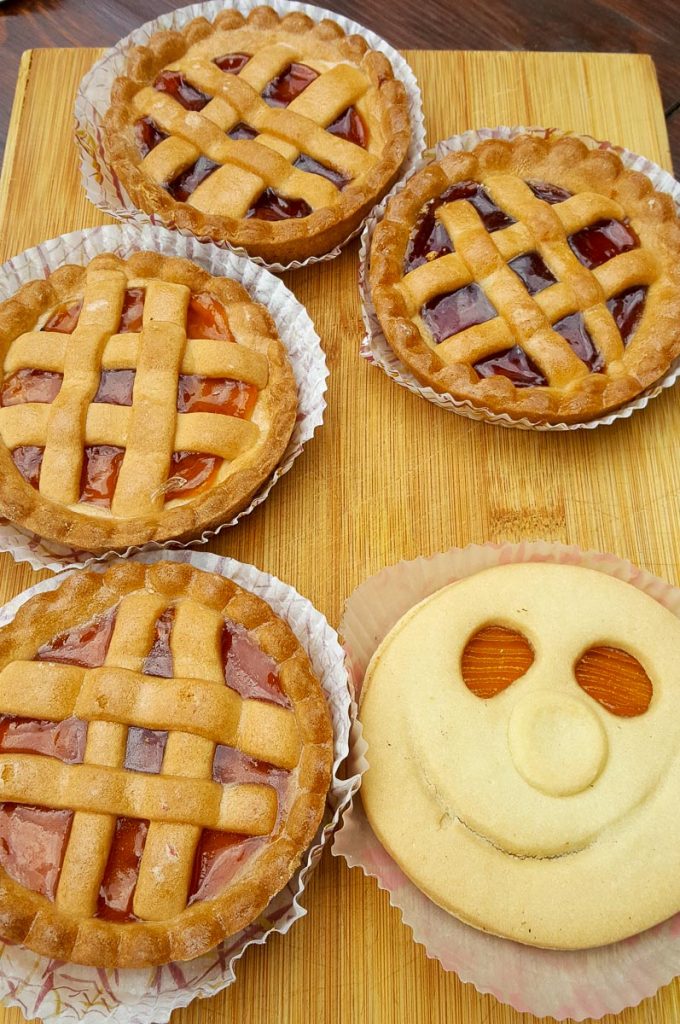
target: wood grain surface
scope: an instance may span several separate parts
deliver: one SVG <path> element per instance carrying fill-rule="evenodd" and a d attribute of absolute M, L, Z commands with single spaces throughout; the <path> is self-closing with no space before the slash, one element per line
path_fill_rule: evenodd
<path fill-rule="evenodd" d="M 609 428 L 563 434 L 533 434 L 490 427 L 444 412 L 398 387 L 357 356 L 362 329 L 356 284 L 357 242 L 336 261 L 287 275 L 286 282 L 308 308 L 321 335 L 331 369 L 329 404 L 324 427 L 260 509 L 209 546 L 272 572 L 301 590 L 337 625 L 345 598 L 358 583 L 387 564 L 458 545 L 489 540 L 550 539 L 615 552 L 678 584 L 678 556 L 680 411 L 677 388 L 652 402 L 647 410 Z M 389 1024 L 443 1022 L 510 1024 L 531 1020 L 464 985 L 425 956 L 375 883 L 332 858 L 327 851 L 304 896 L 310 914 L 285 937 L 274 936 L 264 947 L 250 949 L 237 967 L 237 982 L 218 997 L 176 1013 L 173 1024 L 231 1021 L 259 1024 Z M 414 51 L 406 54 L 421 82 L 431 141 L 472 125 L 525 122 L 559 125 L 615 140 L 670 167 L 667 135 L 653 65 L 648 58 L 631 55 L 504 53 L 453 53 Z M 71 129 L 72 100 L 78 82 L 99 51 L 52 49 L 30 53 L 24 59 L 0 192 L 0 254 L 3 259 L 56 234 L 106 221 L 81 193 Z M 625 1024 L 680 1021 L 680 981 L 618 1018 Z M 0 554 L 0 600 L 6 600 L 41 577 Z M 0 1024 L 19 1024 L 17 1010 L 0 1011 Z"/>
<path fill-rule="evenodd" d="M 680 23 L 676 0 L 654 0 L 653 4 L 632 0 L 471 0 L 453 5 L 447 0 L 317 0 L 322 7 L 357 20 L 401 49 L 575 51 L 650 53 L 657 68 L 675 163 L 680 163 Z M 21 51 L 42 46 L 110 46 L 142 23 L 188 2 L 183 0 L 25 0 L 9 0 L 0 5 L 0 143 L 4 138 Z"/>

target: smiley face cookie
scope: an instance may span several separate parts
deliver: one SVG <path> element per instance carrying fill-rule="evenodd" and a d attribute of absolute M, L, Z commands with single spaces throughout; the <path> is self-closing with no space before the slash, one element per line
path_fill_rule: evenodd
<path fill-rule="evenodd" d="M 603 573 L 574 566 L 534 563 L 501 566 L 484 571 L 442 589 L 411 609 L 393 628 L 377 650 L 366 673 L 360 712 L 369 765 L 361 789 L 364 807 L 377 837 L 413 882 L 442 908 L 481 929 L 531 945 L 568 949 L 605 945 L 644 930 L 680 910 L 680 873 L 677 862 L 680 835 L 680 620 L 643 591 Z"/>

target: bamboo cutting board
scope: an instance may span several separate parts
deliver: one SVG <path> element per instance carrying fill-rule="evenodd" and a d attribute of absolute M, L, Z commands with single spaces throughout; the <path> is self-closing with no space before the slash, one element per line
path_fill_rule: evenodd
<path fill-rule="evenodd" d="M 357 357 L 362 327 L 356 286 L 357 242 L 335 261 L 286 275 L 286 282 L 307 307 L 321 335 L 331 370 L 326 424 L 262 507 L 209 546 L 274 573 L 309 597 L 337 627 L 344 599 L 359 582 L 388 563 L 472 542 L 529 539 L 556 540 L 614 552 L 677 584 L 680 507 L 680 412 L 678 388 L 653 401 L 647 410 L 609 428 L 565 434 L 533 434 L 490 427 L 446 413 L 405 391 Z M 256 1024 L 428 1024 L 432 1023 L 509 1024 L 530 1020 L 465 986 L 425 956 L 377 886 L 326 853 L 304 896 L 310 914 L 286 936 L 249 950 L 237 967 L 237 983 L 210 1002 L 198 1002 L 173 1017 L 174 1024 L 235 1020 Z M 470 127 L 521 124 L 565 127 L 615 141 L 670 167 L 669 144 L 652 60 L 636 55 L 505 53 L 454 53 L 415 51 L 406 54 L 421 84 L 430 141 Z M 100 51 L 49 49 L 24 54 L 0 190 L 0 256 L 3 260 L 47 238 L 109 220 L 88 204 L 80 187 L 72 129 L 72 105 L 78 82 Z M 680 981 L 618 1019 L 625 1024 L 680 1021 Z M 6 600 L 42 577 L 0 554 L 0 601 Z M 0 1009 L 0 1024 L 20 1024 L 20 1012 Z"/>

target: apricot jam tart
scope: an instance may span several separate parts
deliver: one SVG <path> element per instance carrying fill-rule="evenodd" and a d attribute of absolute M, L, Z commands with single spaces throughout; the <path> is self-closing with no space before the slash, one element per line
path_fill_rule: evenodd
<path fill-rule="evenodd" d="M 647 176 L 627 170 L 613 150 L 588 149 L 582 141 L 564 136 L 541 138 L 521 134 L 512 141 L 487 140 L 470 152 L 455 152 L 422 169 L 390 203 L 372 238 L 369 275 L 372 298 L 386 341 L 419 382 L 494 413 L 548 423 L 587 421 L 627 403 L 657 381 L 680 353 L 680 225 L 671 196 L 655 191 Z"/>
<path fill-rule="evenodd" d="M 75 573 L 56 590 L 35 596 L 22 606 L 14 621 L 0 631 L 0 937 L 51 957 L 105 967 L 152 965 L 194 958 L 251 923 L 290 878 L 319 826 L 330 778 L 332 732 L 325 697 L 307 657 L 288 626 L 260 599 L 223 577 L 198 571 L 189 565 L 161 561 L 151 566 L 126 561 L 103 573 Z"/>
<path fill-rule="evenodd" d="M 250 255 L 283 264 L 326 253 L 346 239 L 395 180 L 408 151 L 411 133 L 406 92 L 387 59 L 357 35 L 347 36 L 338 24 L 326 18 L 318 23 L 299 12 L 279 16 L 272 8 L 258 7 L 246 17 L 231 9 L 222 11 L 212 23 L 199 17 L 180 31 L 156 32 L 145 46 L 132 49 L 124 76 L 116 79 L 104 125 L 110 161 L 134 203 L 143 211 L 162 216 L 165 222 L 198 235 L 245 248 Z"/>
<path fill-rule="evenodd" d="M 243 508 L 280 461 L 293 429 L 298 398 L 293 375 L 271 317 L 237 282 L 211 276 L 190 261 L 139 252 L 126 261 L 108 253 L 97 257 L 85 267 L 64 266 L 44 281 L 30 283 L 0 307 L 0 514 L 46 538 L 93 551 L 185 537 L 226 521 Z"/>

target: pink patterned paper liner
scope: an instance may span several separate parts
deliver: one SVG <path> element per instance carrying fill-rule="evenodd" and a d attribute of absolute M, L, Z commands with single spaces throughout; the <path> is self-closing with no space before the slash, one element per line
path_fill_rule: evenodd
<path fill-rule="evenodd" d="M 89 200 L 102 211 L 120 220 L 144 224 L 160 224 L 193 237 L 170 222 L 165 223 L 159 215 L 145 213 L 134 205 L 109 162 L 103 138 L 102 121 L 110 102 L 110 91 L 115 78 L 124 73 L 127 52 L 134 45 L 145 45 L 153 33 L 163 29 L 180 29 L 194 18 L 202 16 L 211 21 L 225 6 L 224 0 L 209 0 L 170 12 L 144 24 L 120 41 L 100 58 L 81 81 L 75 103 L 75 139 L 80 151 L 82 183 Z M 359 23 L 334 12 L 309 4 L 285 0 L 269 0 L 268 4 L 281 15 L 298 10 L 315 20 L 329 18 L 339 24 L 346 33 L 362 35 L 372 48 L 381 51 L 391 62 L 395 75 L 404 85 L 408 95 L 412 137 L 408 152 L 400 173 L 400 179 L 409 174 L 419 161 L 425 146 L 425 130 L 420 90 L 415 75 L 401 54 L 379 36 Z M 278 272 L 293 269 L 336 258 L 344 246 L 361 231 L 363 221 L 342 243 L 326 254 L 284 264 L 267 262 L 259 257 L 251 257 L 256 263 Z M 227 5 L 246 15 L 254 8 L 262 5 L 263 0 L 233 0 Z M 245 257 L 248 253 L 226 243 L 214 243 Z"/>
<path fill-rule="evenodd" d="M 498 414 L 477 407 L 467 400 L 459 400 L 447 393 L 440 393 L 422 384 L 400 361 L 385 338 L 371 299 L 368 277 L 370 246 L 374 230 L 384 215 L 387 201 L 407 183 L 405 179 L 375 208 L 365 224 L 360 245 L 359 287 L 362 301 L 362 312 L 366 333 L 360 343 L 360 355 L 369 362 L 380 367 L 387 376 L 406 389 L 440 407 L 471 419 L 513 429 L 563 432 L 584 429 L 591 430 L 631 416 L 635 411 L 645 408 L 649 402 L 675 383 L 680 372 L 680 358 L 676 359 L 663 376 L 635 399 L 606 416 L 580 423 L 536 423 L 524 418 L 515 419 L 504 413 Z M 540 137 L 567 135 L 581 139 L 590 148 L 610 149 L 616 152 L 626 167 L 648 176 L 656 189 L 672 196 L 680 214 L 680 185 L 669 173 L 653 162 L 620 146 L 584 135 L 552 128 L 502 126 L 467 131 L 439 142 L 425 153 L 423 159 L 412 173 L 454 151 L 470 151 L 483 140 L 494 139 L 510 140 L 520 134 L 531 134 Z"/>
<path fill-rule="evenodd" d="M 280 463 L 246 508 L 227 522 L 187 542 L 173 541 L 130 547 L 124 552 L 110 551 L 98 556 L 47 540 L 0 517 L 0 550 L 10 553 L 17 562 L 27 561 L 33 569 L 49 569 L 55 572 L 138 551 L 189 547 L 203 544 L 226 528 L 235 525 L 264 501 L 277 481 L 288 471 L 323 421 L 327 380 L 329 373 L 319 337 L 305 308 L 278 278 L 249 260 L 213 245 L 150 225 L 139 227 L 131 224 L 105 226 L 77 231 L 45 242 L 14 257 L 0 268 L 0 302 L 9 297 L 29 280 L 48 277 L 51 271 L 66 263 L 84 264 L 101 252 L 112 251 L 124 258 L 139 250 L 156 251 L 168 256 L 179 256 L 193 260 L 215 276 L 227 276 L 242 283 L 253 299 L 268 307 L 287 351 L 298 387 L 298 416 L 291 438 Z"/>
<path fill-rule="evenodd" d="M 390 895 L 390 904 L 400 910 L 404 923 L 429 957 L 483 994 L 489 993 L 521 1012 L 579 1021 L 618 1012 L 651 996 L 680 973 L 680 913 L 649 930 L 612 945 L 584 951 L 568 952 L 532 948 L 473 929 L 434 904 L 409 880 L 379 842 L 368 823 L 360 799 L 351 799 L 333 843 L 332 855 L 344 857 L 349 867 L 359 867 Z M 347 768 L 353 797 L 359 789 L 362 774 L 368 767 L 356 703 L 371 656 L 393 625 L 416 603 L 448 584 L 492 566 L 520 562 L 549 562 L 582 566 L 604 572 L 640 588 L 680 618 L 680 590 L 620 558 L 557 543 L 525 542 L 518 544 L 471 545 L 388 567 L 359 585 L 348 599 L 339 629 L 344 645 L 352 695 L 352 727 Z"/>
<path fill-rule="evenodd" d="M 26 1018 L 38 1017 L 46 1021 L 129 1024 L 164 1024 L 176 1008 L 185 1006 L 197 998 L 209 998 L 235 981 L 235 965 L 249 946 L 263 944 L 272 933 L 286 934 L 294 922 L 308 913 L 300 901 L 306 882 L 350 797 L 351 783 L 339 777 L 339 769 L 348 752 L 350 699 L 342 651 L 336 634 L 323 615 L 292 587 L 250 565 L 208 553 L 179 551 L 142 553 L 133 557 L 146 564 L 164 560 L 188 563 L 200 569 L 224 575 L 267 601 L 292 629 L 308 654 L 328 700 L 334 731 L 333 774 L 323 822 L 298 871 L 255 923 L 196 960 L 146 969 L 97 969 L 43 958 L 19 946 L 0 943 L 0 999 L 5 1005 L 18 1007 Z M 58 588 L 68 573 L 47 579 L 20 594 L 0 610 L 0 627 L 12 620 L 21 604 L 37 593 Z M 108 565 L 95 565 L 94 571 L 104 571 Z"/>

